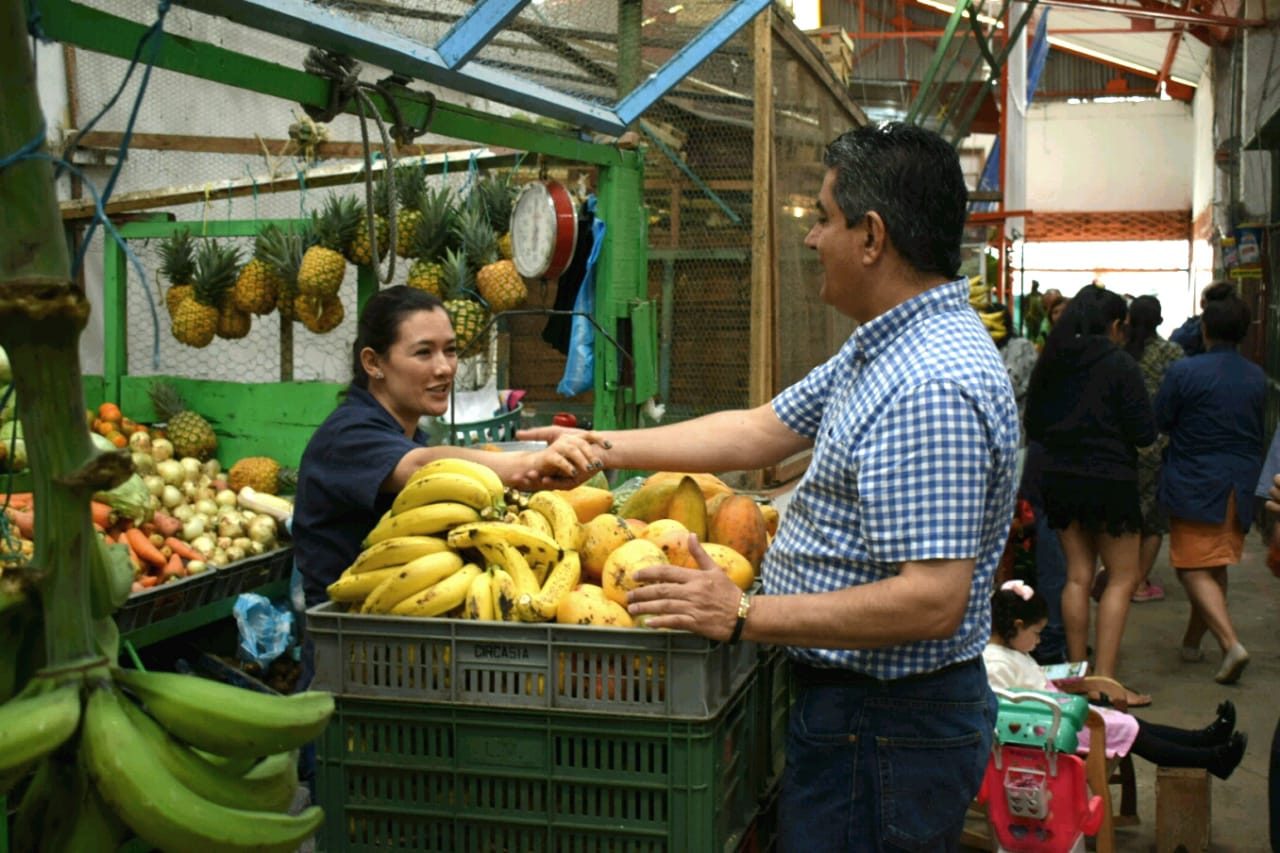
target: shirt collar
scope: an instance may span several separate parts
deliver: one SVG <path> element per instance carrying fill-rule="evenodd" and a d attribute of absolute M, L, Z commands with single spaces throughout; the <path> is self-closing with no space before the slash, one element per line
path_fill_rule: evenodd
<path fill-rule="evenodd" d="M 963 277 L 932 287 L 900 304 L 855 329 L 852 337 L 855 345 L 855 355 L 871 361 L 892 344 L 903 331 L 922 317 L 948 310 L 957 310 L 968 305 L 968 281 Z"/>

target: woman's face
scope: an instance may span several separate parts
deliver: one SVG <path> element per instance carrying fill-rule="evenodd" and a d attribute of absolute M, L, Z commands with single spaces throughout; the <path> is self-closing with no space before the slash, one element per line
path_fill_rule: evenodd
<path fill-rule="evenodd" d="M 457 367 L 456 337 L 448 315 L 443 309 L 416 311 L 401 321 L 396 340 L 389 348 L 386 357 L 375 357 L 376 365 L 384 378 L 370 377 L 370 387 L 391 412 L 402 420 L 415 422 L 423 415 L 439 416 L 447 412 L 451 386 Z"/>
<path fill-rule="evenodd" d="M 1057 323 L 1062 312 L 1065 308 L 1068 301 L 1067 299 L 1059 299 L 1049 311 L 1049 316 L 1050 324 L 1053 325 Z"/>

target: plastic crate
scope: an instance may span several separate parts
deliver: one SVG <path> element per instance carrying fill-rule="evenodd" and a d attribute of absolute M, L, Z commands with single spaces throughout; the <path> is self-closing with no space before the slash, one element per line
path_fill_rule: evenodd
<path fill-rule="evenodd" d="M 203 572 L 133 593 L 115 614 L 116 622 L 121 633 L 126 633 L 201 607 L 214 600 L 215 573 L 211 568 Z"/>
<path fill-rule="evenodd" d="M 212 574 L 214 578 L 213 600 L 235 597 L 242 593 L 253 591 L 267 584 L 289 577 L 293 563 L 293 549 L 289 547 L 279 549 L 222 566 L 216 567 Z"/>
<path fill-rule="evenodd" d="M 342 612 L 331 602 L 307 610 L 307 630 L 315 645 L 316 672 L 313 686 L 344 697 L 567 710 L 602 713 L 704 719 L 717 713 L 755 670 L 758 655 L 754 643 L 731 646 L 684 632 L 602 628 L 572 625 L 507 623 L 365 615 Z"/>
<path fill-rule="evenodd" d="M 753 711 L 757 719 L 756 729 L 758 739 L 752 756 L 751 771 L 757 793 L 763 798 L 778 785 L 785 764 L 787 735 L 791 706 L 794 696 L 791 680 L 791 664 L 783 646 L 760 646 Z"/>
<path fill-rule="evenodd" d="M 491 419 L 465 423 L 451 423 L 444 416 L 436 419 L 444 434 L 444 443 L 456 446 L 468 446 L 516 441 L 516 430 L 520 427 L 523 406 L 522 402 L 514 409 L 497 413 Z"/>
<path fill-rule="evenodd" d="M 779 804 L 780 786 L 776 784 L 760 799 L 760 804 L 739 846 L 737 853 L 777 853 L 779 837 Z"/>
<path fill-rule="evenodd" d="M 737 848 L 758 804 L 744 769 L 751 717 L 745 688 L 713 718 L 700 721 L 594 716 L 555 711 L 526 711 L 339 699 L 335 715 L 317 748 L 317 800 L 327 814 L 320 841 L 323 849 L 348 853 L 402 849 L 443 853 L 515 851 L 522 853 L 729 853 Z"/>

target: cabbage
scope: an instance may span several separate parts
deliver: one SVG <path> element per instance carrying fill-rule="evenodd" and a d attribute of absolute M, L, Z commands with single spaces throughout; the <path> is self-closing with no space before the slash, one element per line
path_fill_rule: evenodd
<path fill-rule="evenodd" d="M 94 499 L 110 506 L 117 514 L 131 519 L 140 524 L 150 520 L 153 515 L 151 500 L 151 493 L 141 476 L 135 473 L 121 485 L 109 491 L 100 492 L 94 495 Z"/>

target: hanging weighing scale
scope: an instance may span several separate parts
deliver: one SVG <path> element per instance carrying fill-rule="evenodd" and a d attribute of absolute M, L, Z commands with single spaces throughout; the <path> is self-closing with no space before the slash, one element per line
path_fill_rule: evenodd
<path fill-rule="evenodd" d="M 513 261 L 519 274 L 528 279 L 556 279 L 566 270 L 572 260 L 577 240 L 577 215 L 572 197 L 562 184 L 554 180 L 538 180 L 526 184 L 517 197 L 510 221 Z"/>

